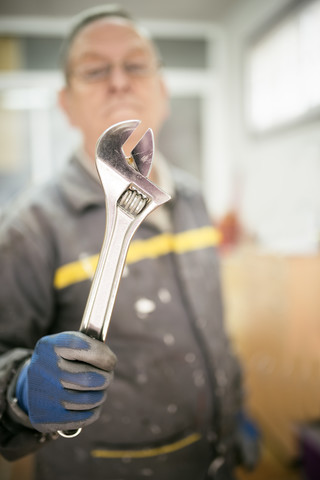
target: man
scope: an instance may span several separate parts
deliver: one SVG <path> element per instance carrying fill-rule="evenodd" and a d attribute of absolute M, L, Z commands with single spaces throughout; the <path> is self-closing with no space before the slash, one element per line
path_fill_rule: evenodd
<path fill-rule="evenodd" d="M 63 56 L 66 84 L 59 95 L 60 103 L 71 123 L 82 132 L 83 145 L 58 178 L 7 213 L 2 222 L 0 240 L 1 287 L 0 298 L 0 385 L 0 440 L 2 454 L 11 461 L 36 450 L 36 479 L 144 479 L 207 479 L 209 468 L 214 478 L 231 479 L 235 464 L 240 461 L 239 419 L 242 410 L 240 370 L 223 327 L 218 261 L 214 248 L 214 237 L 202 198 L 194 182 L 187 175 L 172 170 L 157 152 L 151 177 L 155 182 L 172 196 L 172 201 L 155 212 L 140 226 L 132 243 L 105 344 L 78 332 L 105 227 L 104 195 L 94 167 L 95 144 L 102 132 L 114 123 L 130 119 L 140 119 L 144 129 L 151 127 L 156 137 L 168 113 L 168 96 L 160 71 L 160 62 L 155 48 L 149 39 L 122 10 L 107 7 L 88 11 L 78 18 L 64 45 Z M 71 432 L 82 427 L 82 433 L 74 438 L 62 438 L 57 432 Z"/>

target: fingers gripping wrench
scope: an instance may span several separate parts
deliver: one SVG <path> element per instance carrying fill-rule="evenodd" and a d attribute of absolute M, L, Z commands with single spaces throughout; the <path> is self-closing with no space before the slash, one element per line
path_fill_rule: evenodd
<path fill-rule="evenodd" d="M 160 189 L 147 178 L 151 168 L 153 153 L 153 134 L 149 128 L 132 151 L 130 159 L 126 159 L 122 147 L 124 143 L 139 124 L 139 120 L 131 120 L 116 124 L 106 130 L 98 140 L 96 150 L 96 165 L 105 194 L 106 208 L 106 227 L 104 239 L 97 266 L 79 331 L 104 342 L 106 338 L 112 312 L 118 289 L 129 245 L 133 235 L 146 216 L 159 206 L 170 200 L 170 196 Z M 72 437 L 80 433 L 81 428 L 74 432 L 58 432 L 63 436 Z"/>

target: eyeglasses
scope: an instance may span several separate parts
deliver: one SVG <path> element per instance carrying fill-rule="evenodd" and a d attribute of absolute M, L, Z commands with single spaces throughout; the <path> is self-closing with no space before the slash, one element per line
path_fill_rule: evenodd
<path fill-rule="evenodd" d="M 156 62 L 138 61 L 128 61 L 120 65 L 111 64 L 91 66 L 80 66 L 69 72 L 69 77 L 74 77 L 86 83 L 94 83 L 110 79 L 114 70 L 118 67 L 130 78 L 141 78 L 150 76 L 156 72 L 159 68 L 160 64 Z"/>

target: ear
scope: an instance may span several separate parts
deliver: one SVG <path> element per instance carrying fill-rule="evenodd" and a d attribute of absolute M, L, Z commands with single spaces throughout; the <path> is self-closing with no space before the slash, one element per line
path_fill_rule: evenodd
<path fill-rule="evenodd" d="M 58 93 L 58 103 L 61 109 L 63 110 L 67 117 L 71 125 L 76 126 L 73 119 L 74 119 L 72 104 L 71 98 L 71 94 L 67 86 L 64 86 Z"/>
<path fill-rule="evenodd" d="M 162 77 L 160 79 L 160 86 L 162 94 L 163 100 L 163 120 L 166 120 L 170 114 L 170 109 L 169 92 L 166 83 Z"/>

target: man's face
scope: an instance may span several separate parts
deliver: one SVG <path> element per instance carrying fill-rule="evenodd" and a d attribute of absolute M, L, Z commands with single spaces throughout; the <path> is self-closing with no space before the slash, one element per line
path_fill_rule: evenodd
<path fill-rule="evenodd" d="M 156 56 L 148 40 L 142 36 L 127 23 L 101 19 L 85 27 L 76 37 L 71 48 L 69 60 L 69 85 L 60 92 L 60 104 L 67 114 L 72 125 L 80 129 L 83 135 L 85 148 L 88 154 L 93 157 L 97 140 L 105 129 L 117 122 L 134 119 L 142 120 L 141 133 L 150 127 L 157 134 L 168 112 L 168 105 L 167 92 L 158 69 Z"/>

